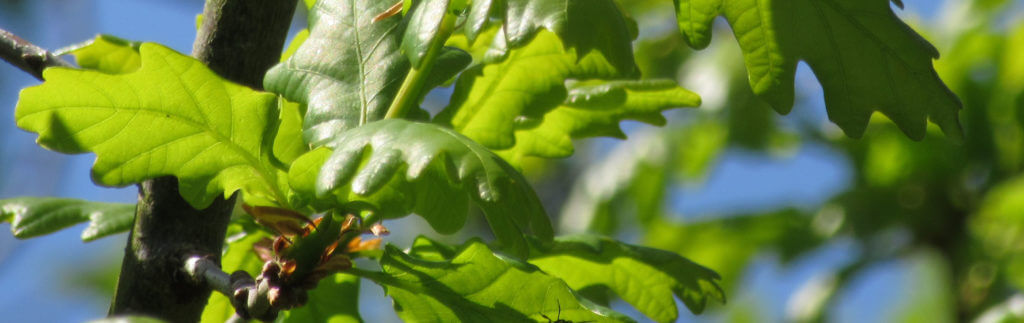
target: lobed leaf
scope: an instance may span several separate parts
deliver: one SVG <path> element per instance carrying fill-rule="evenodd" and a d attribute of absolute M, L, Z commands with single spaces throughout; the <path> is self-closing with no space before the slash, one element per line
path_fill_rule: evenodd
<path fill-rule="evenodd" d="M 347 207 L 369 209 L 387 218 L 404 216 L 414 212 L 425 218 L 440 233 L 452 233 L 464 225 L 469 199 L 481 207 L 498 241 L 515 254 L 525 256 L 528 248 L 523 236 L 528 229 L 546 241 L 553 235 L 551 225 L 536 195 L 526 180 L 507 163 L 485 148 L 452 130 L 435 125 L 394 119 L 375 122 L 341 133 L 328 146 L 334 151 L 316 150 L 299 158 L 293 165 L 289 174 L 292 185 L 300 193 L 315 189 L 317 196 L 331 195 L 337 202 Z"/>
<path fill-rule="evenodd" d="M 695 94 L 678 86 L 672 80 L 645 80 L 641 81 L 601 81 L 579 82 L 568 85 L 568 96 L 563 104 L 544 115 L 541 120 L 531 120 L 522 116 L 516 123 L 515 140 L 517 145 L 497 153 L 514 164 L 521 164 L 521 160 L 527 156 L 554 158 L 569 157 L 574 151 L 572 140 L 588 137 L 605 136 L 625 139 L 625 135 L 619 127 L 619 122 L 626 120 L 636 120 L 659 126 L 665 125 L 666 121 L 660 113 L 665 110 L 678 107 L 697 107 L 700 103 L 700 98 Z"/>
<path fill-rule="evenodd" d="M 488 25 L 490 15 L 502 17 L 502 44 L 508 45 L 494 47 L 498 50 L 512 49 L 527 45 L 543 29 L 556 34 L 565 48 L 574 50 L 581 55 L 593 53 L 607 58 L 610 65 L 624 75 L 633 75 L 636 71 L 631 44 L 633 37 L 626 19 L 613 0 L 489 0 L 487 1 L 473 1 L 469 8 L 464 31 L 470 41 L 475 41 L 477 37 Z"/>
<path fill-rule="evenodd" d="M 958 138 L 963 136 L 957 116 L 962 104 L 939 78 L 932 66 L 932 60 L 939 57 L 937 50 L 896 16 L 886 0 L 675 0 L 679 27 L 687 43 L 693 48 L 703 48 L 709 45 L 713 19 L 722 14 L 730 24 L 743 51 L 751 88 L 780 113 L 789 113 L 794 103 L 794 75 L 798 61 L 806 61 L 822 84 L 829 118 L 852 137 L 859 138 L 863 133 L 873 112 L 880 111 L 898 124 L 909 137 L 919 140 L 925 137 L 927 119 L 938 124 L 948 136 Z"/>
<path fill-rule="evenodd" d="M 609 78 L 624 77 L 623 71 L 617 69 L 599 52 L 581 52 L 565 48 L 555 33 L 540 30 L 531 41 L 520 48 L 509 51 L 507 57 L 502 60 L 474 66 L 466 70 L 457 80 L 450 104 L 436 118 L 436 122 L 450 125 L 459 132 L 491 149 L 508 149 L 516 144 L 514 134 L 516 117 L 523 116 L 538 118 L 560 104 L 567 98 L 566 80 L 572 78 Z M 500 31 L 492 38 L 500 42 L 503 38 Z"/>
<path fill-rule="evenodd" d="M 720 279 L 717 273 L 669 251 L 625 244 L 609 238 L 589 235 L 558 237 L 552 244 L 535 243 L 529 262 L 550 275 L 560 278 L 575 290 L 597 287 L 609 289 L 653 320 L 660 322 L 673 322 L 679 317 L 673 294 L 681 300 L 693 313 L 698 314 L 703 311 L 709 298 L 724 302 L 726 297 L 716 281 Z"/>
<path fill-rule="evenodd" d="M 89 225 L 82 233 L 81 237 L 83 241 L 90 241 L 129 230 L 133 223 L 135 212 L 135 205 L 129 204 L 93 202 L 75 199 L 44 197 L 23 197 L 0 200 L 0 221 L 10 221 L 12 234 L 19 239 L 24 239 L 36 237 L 52 233 L 80 223 L 88 221 Z"/>
<path fill-rule="evenodd" d="M 544 315 L 553 320 L 600 322 L 631 321 L 629 318 L 579 299 L 571 289 L 560 279 L 550 276 L 530 264 L 495 254 L 481 241 L 470 241 L 461 247 L 454 257 L 441 261 L 421 259 L 402 252 L 393 246 L 388 245 L 380 261 L 383 272 L 361 272 L 361 275 L 383 286 L 386 292 L 394 301 L 399 317 L 409 321 L 426 322 L 529 322 L 546 321 Z"/>
<path fill-rule="evenodd" d="M 122 186 L 165 175 L 175 175 L 178 179 L 182 196 L 195 208 L 204 208 L 218 195 L 228 196 L 241 188 L 250 204 L 268 204 L 283 203 L 284 197 L 279 186 L 286 175 L 272 164 L 270 133 L 278 116 L 275 96 L 225 81 L 199 62 L 160 45 L 146 43 L 140 46 L 142 64 L 140 69 L 132 73 L 112 75 L 94 71 L 53 68 L 44 71 L 45 83 L 23 90 L 16 108 L 15 117 L 20 128 L 39 134 L 38 143 L 49 149 L 65 153 L 95 152 L 97 158 L 92 170 L 93 181 L 101 185 Z"/>
<path fill-rule="evenodd" d="M 122 39 L 114 36 L 106 35 L 98 35 L 93 39 L 67 52 L 74 56 L 78 65 L 83 68 L 97 70 L 105 73 L 114 74 L 120 74 L 129 73 L 138 70 L 141 65 L 141 57 L 138 51 L 142 43 Z"/>
<path fill-rule="evenodd" d="M 373 18 L 391 5 L 391 1 L 369 0 L 318 1 L 310 10 L 309 19 L 310 31 L 308 37 L 289 59 L 269 70 L 264 80 L 264 86 L 269 91 L 281 94 L 287 99 L 307 106 L 303 124 L 306 141 L 316 146 L 325 143 L 338 133 L 363 124 L 383 118 L 409 68 L 409 64 L 399 51 L 404 28 L 401 17 L 391 17 L 374 23 Z"/>

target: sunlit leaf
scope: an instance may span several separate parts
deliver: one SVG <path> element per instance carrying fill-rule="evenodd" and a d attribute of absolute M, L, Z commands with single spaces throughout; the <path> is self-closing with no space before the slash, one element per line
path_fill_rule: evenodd
<path fill-rule="evenodd" d="M 599 81 L 572 83 L 568 87 L 568 95 L 564 103 L 543 116 L 541 120 L 531 120 L 522 117 L 517 123 L 515 134 L 516 146 L 497 153 L 516 164 L 524 157 L 531 156 L 551 158 L 569 157 L 574 151 L 572 140 L 588 137 L 603 136 L 625 139 L 625 135 L 619 127 L 620 122 L 626 120 L 636 120 L 659 126 L 667 123 L 661 112 L 668 109 L 680 107 L 694 107 L 700 104 L 700 98 L 695 94 L 678 86 L 672 80 L 650 80 L 646 81 Z"/>
<path fill-rule="evenodd" d="M 96 70 L 107 73 L 114 74 L 120 74 L 132 72 L 138 69 L 141 65 L 141 57 L 138 51 L 141 43 L 126 40 L 108 35 L 98 35 L 94 39 L 87 42 L 79 47 L 69 51 L 75 58 L 77 64 L 83 68 Z"/>
<path fill-rule="evenodd" d="M 454 129 L 491 149 L 508 149 L 515 145 L 515 119 L 520 116 L 539 118 L 545 113 L 563 103 L 567 97 L 566 80 L 572 78 L 610 78 L 623 77 L 623 72 L 610 65 L 607 59 L 598 52 L 578 52 L 572 49 L 565 49 L 556 34 L 541 30 L 525 46 L 510 51 L 507 57 L 500 61 L 471 67 L 458 78 L 451 102 L 436 118 L 436 122 L 450 124 Z M 502 39 L 503 35 L 499 33 L 493 38 Z"/>
<path fill-rule="evenodd" d="M 270 138 L 267 133 L 277 119 L 276 98 L 224 80 L 196 60 L 159 45 L 146 43 L 141 46 L 142 66 L 137 72 L 113 75 L 92 71 L 52 68 L 44 72 L 45 83 L 22 91 L 14 116 L 20 128 L 40 134 L 37 142 L 46 148 L 65 153 L 95 152 L 97 159 L 92 169 L 93 181 L 106 186 L 122 186 L 165 175 L 176 175 L 182 196 L 196 208 L 206 207 L 218 196 L 228 196 L 240 189 L 246 190 L 246 200 L 266 205 L 284 202 L 278 180 L 285 174 L 272 164 Z"/>

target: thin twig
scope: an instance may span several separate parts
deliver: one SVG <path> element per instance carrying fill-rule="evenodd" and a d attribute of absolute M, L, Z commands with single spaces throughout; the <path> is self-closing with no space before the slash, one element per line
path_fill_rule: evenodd
<path fill-rule="evenodd" d="M 16 67 L 30 74 L 42 82 L 42 72 L 45 68 L 57 66 L 62 67 L 73 67 L 73 65 L 62 59 L 52 53 L 21 38 L 5 30 L 0 29 L 0 58 Z"/>

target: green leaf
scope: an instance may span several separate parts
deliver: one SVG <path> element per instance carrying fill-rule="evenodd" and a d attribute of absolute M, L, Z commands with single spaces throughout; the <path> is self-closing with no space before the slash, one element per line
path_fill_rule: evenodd
<path fill-rule="evenodd" d="M 141 57 L 138 51 L 142 43 L 131 41 L 108 35 L 98 35 L 93 39 L 68 52 L 75 56 L 77 64 L 83 68 L 97 70 L 101 72 L 112 74 L 120 74 L 129 73 L 138 70 L 141 65 Z"/>
<path fill-rule="evenodd" d="M 681 299 L 694 314 L 703 312 L 708 299 L 712 298 L 724 303 L 725 294 L 715 281 L 721 278 L 714 272 L 672 252 L 622 243 L 609 238 L 589 235 L 558 237 L 553 244 L 546 246 L 542 243 L 535 243 L 529 262 L 551 275 L 562 279 L 572 288 L 576 290 L 592 287 L 603 287 L 615 292 L 624 300 L 652 319 L 659 322 L 674 322 L 679 314 L 672 294 Z"/>
<path fill-rule="evenodd" d="M 12 234 L 17 238 L 24 239 L 45 235 L 89 220 L 89 225 L 83 232 L 81 236 L 83 241 L 90 241 L 129 230 L 132 226 L 135 212 L 135 205 L 130 204 L 93 202 L 75 199 L 43 197 L 23 197 L 0 200 L 0 220 L 10 221 Z"/>
<path fill-rule="evenodd" d="M 630 32 L 629 25 L 613 0 L 506 0 L 502 1 L 472 1 L 467 18 L 467 35 L 470 40 L 475 40 L 476 36 L 486 25 L 490 14 L 502 15 L 504 38 L 504 42 L 512 49 L 527 45 L 543 29 L 555 33 L 566 49 L 573 49 L 578 53 L 586 53 L 595 52 L 606 58 L 613 67 L 624 75 L 632 75 L 636 72 L 631 43 L 633 37 Z"/>
<path fill-rule="evenodd" d="M 585 52 L 581 57 L 574 49 L 565 49 L 556 34 L 540 30 L 533 39 L 523 47 L 513 50 L 502 60 L 469 68 L 458 78 L 450 104 L 436 117 L 436 122 L 450 124 L 454 129 L 491 149 L 508 149 L 515 145 L 515 119 L 520 116 L 537 118 L 562 103 L 567 95 L 565 80 L 572 78 L 614 78 L 625 76 L 610 64 L 608 60 L 598 52 Z M 499 40 L 504 39 L 500 31 L 493 38 Z"/>
<path fill-rule="evenodd" d="M 309 29 L 307 28 L 299 31 L 292 39 L 288 46 L 282 54 L 280 62 L 284 62 L 294 55 L 309 37 Z"/>
<path fill-rule="evenodd" d="M 776 252 L 784 263 L 821 245 L 826 238 L 811 225 L 813 219 L 808 215 L 795 210 L 783 210 L 764 214 L 740 215 L 682 224 L 669 222 L 661 218 L 657 218 L 647 228 L 645 245 L 675 252 L 703 265 L 712 268 L 723 277 L 721 285 L 727 290 L 734 290 L 735 284 L 741 281 L 744 268 L 761 252 L 769 250 Z M 708 241 L 728 241 L 728 243 L 704 243 Z"/>
<path fill-rule="evenodd" d="M 551 225 L 539 200 L 527 181 L 506 162 L 485 148 L 452 130 L 431 124 L 389 118 L 341 133 L 327 146 L 334 150 L 323 165 L 316 178 L 315 187 L 318 196 L 330 194 L 340 203 L 372 210 L 387 218 L 400 217 L 414 212 L 424 218 L 440 233 L 452 233 L 464 225 L 468 200 L 474 201 L 483 211 L 499 242 L 513 254 L 524 256 L 529 249 L 523 236 L 527 229 L 547 241 L 553 236 Z M 299 193 L 313 186 L 311 182 L 319 160 L 324 160 L 325 154 L 322 149 L 298 158 L 289 174 L 293 185 Z"/>
<path fill-rule="evenodd" d="M 307 9 L 312 9 L 317 2 L 317 0 L 303 0 L 304 3 Z"/>
<path fill-rule="evenodd" d="M 285 201 L 278 185 L 285 173 L 272 166 L 270 130 L 278 117 L 275 96 L 228 82 L 194 59 L 159 45 L 149 43 L 141 45 L 142 67 L 134 73 L 112 75 L 93 71 L 53 68 L 44 71 L 44 84 L 22 90 L 15 115 L 19 127 L 39 134 L 38 143 L 49 149 L 65 153 L 95 152 L 97 159 L 92 170 L 93 181 L 101 185 L 122 186 L 165 175 L 175 175 L 178 179 L 182 196 L 195 208 L 207 207 L 217 195 L 229 196 L 238 189 L 245 189 L 245 199 L 252 204 L 276 204 Z"/>
<path fill-rule="evenodd" d="M 321 322 L 336 323 L 363 322 L 358 312 L 360 277 L 348 274 L 339 273 L 331 277 L 321 280 L 317 287 L 309 293 L 309 302 L 302 306 L 282 313 L 277 322 Z"/>
<path fill-rule="evenodd" d="M 574 151 L 572 140 L 588 137 L 603 136 L 625 139 L 625 135 L 619 127 L 619 122 L 626 120 L 636 120 L 659 126 L 664 125 L 666 121 L 660 113 L 665 110 L 678 107 L 694 107 L 700 105 L 700 98 L 695 94 L 678 86 L 672 80 L 647 80 L 643 81 L 597 81 L 573 83 L 568 86 L 568 97 L 562 105 L 544 115 L 541 120 L 530 120 L 524 117 L 517 120 L 515 135 L 516 145 L 512 148 L 497 153 L 514 164 L 521 164 L 521 160 L 526 156 L 553 158 L 569 157 Z"/>
<path fill-rule="evenodd" d="M 560 279 L 550 276 L 532 265 L 495 254 L 483 242 L 471 241 L 462 246 L 454 257 L 443 261 L 434 261 L 415 258 L 402 252 L 393 246 L 387 246 L 381 261 L 382 272 L 359 272 L 364 276 L 383 286 L 387 294 L 394 299 L 396 312 L 403 320 L 421 322 L 545 322 L 543 315 L 551 319 L 597 322 L 632 321 L 622 315 L 578 299 L 574 292 Z"/>
<path fill-rule="evenodd" d="M 279 117 L 280 121 L 274 140 L 273 147 L 273 154 L 277 160 L 286 165 L 290 165 L 293 161 L 301 155 L 309 151 L 309 147 L 304 141 L 302 137 L 302 116 L 301 105 L 279 98 L 278 105 L 280 113 Z"/>
<path fill-rule="evenodd" d="M 755 92 L 781 113 L 788 113 L 794 104 L 794 75 L 798 61 L 806 61 L 822 84 L 829 116 L 847 135 L 858 138 L 863 134 L 873 111 L 880 111 L 898 124 L 909 137 L 920 141 L 925 135 L 927 118 L 937 123 L 947 135 L 956 138 L 963 137 L 958 118 L 959 100 L 941 81 L 932 66 L 932 61 L 939 53 L 893 13 L 888 0 L 675 0 L 679 28 L 690 47 L 703 48 L 710 43 L 712 20 L 722 14 L 731 25 L 743 51 L 751 86 Z"/>
<path fill-rule="evenodd" d="M 421 68 L 422 61 L 434 40 L 439 36 L 442 22 L 443 19 L 448 10 L 449 0 L 421 0 L 416 3 L 410 15 L 408 24 L 401 45 L 401 50 L 410 61 L 413 68 L 417 69 Z"/>
<path fill-rule="evenodd" d="M 390 1 L 370 0 L 319 1 L 311 10 L 309 17 L 310 31 L 309 37 L 288 60 L 271 68 L 264 80 L 264 85 L 267 90 L 283 95 L 287 99 L 308 106 L 304 121 L 305 140 L 318 147 L 340 132 L 384 117 L 409 68 L 408 62 L 399 51 L 403 30 L 402 17 L 392 17 L 373 23 L 373 18 L 391 5 Z"/>

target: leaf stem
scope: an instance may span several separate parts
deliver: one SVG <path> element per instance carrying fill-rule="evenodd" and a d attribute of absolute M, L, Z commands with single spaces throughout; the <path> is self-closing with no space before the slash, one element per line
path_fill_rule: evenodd
<path fill-rule="evenodd" d="M 427 52 L 424 57 L 420 68 L 415 67 L 411 68 L 389 109 L 384 119 L 400 118 L 404 117 L 413 106 L 418 104 L 424 90 L 423 87 L 445 43 L 453 31 L 456 18 L 454 14 L 446 13 L 442 19 L 441 24 L 436 35 L 433 39 Z"/>

